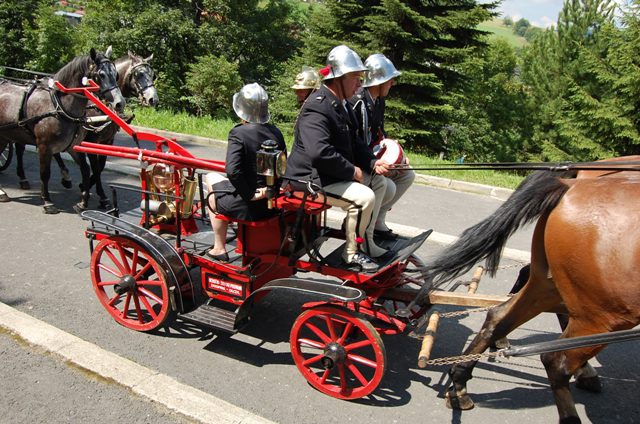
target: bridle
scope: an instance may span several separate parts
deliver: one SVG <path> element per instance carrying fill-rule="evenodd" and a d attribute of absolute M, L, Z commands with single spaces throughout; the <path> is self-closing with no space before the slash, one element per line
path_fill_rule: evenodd
<path fill-rule="evenodd" d="M 118 87 L 117 83 L 118 75 L 115 65 L 108 59 L 104 58 L 97 58 L 95 62 L 90 67 L 87 73 L 87 77 L 92 79 L 100 85 L 99 94 L 102 96 Z M 103 79 L 109 75 L 114 75 L 114 82 L 109 87 L 103 87 Z"/>
<path fill-rule="evenodd" d="M 130 67 L 124 77 L 124 81 L 126 85 L 134 87 L 136 92 L 138 96 L 142 96 L 145 90 L 154 86 L 155 75 L 151 67 L 147 62 L 141 62 L 137 64 Z M 149 77 L 142 79 L 147 83 L 144 86 L 140 81 L 141 78 L 137 78 L 137 75 L 144 75 Z"/>

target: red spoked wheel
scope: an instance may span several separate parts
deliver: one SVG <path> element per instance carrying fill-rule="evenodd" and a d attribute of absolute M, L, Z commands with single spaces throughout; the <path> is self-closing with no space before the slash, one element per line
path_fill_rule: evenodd
<path fill-rule="evenodd" d="M 118 323 L 128 328 L 138 331 L 151 331 L 162 325 L 171 313 L 167 280 L 158 262 L 141 245 L 122 237 L 114 236 L 102 240 L 97 246 L 92 255 L 90 268 L 93 286 L 100 301 L 104 307 Z"/>
<path fill-rule="evenodd" d="M 305 311 L 296 320 L 291 331 L 290 340 L 292 355 L 297 367 L 310 384 L 323 393 L 336 398 L 348 400 L 361 398 L 373 392 L 379 384 L 386 369 L 386 352 L 379 334 L 369 322 L 357 317 L 350 311 L 330 306 L 322 306 Z"/>

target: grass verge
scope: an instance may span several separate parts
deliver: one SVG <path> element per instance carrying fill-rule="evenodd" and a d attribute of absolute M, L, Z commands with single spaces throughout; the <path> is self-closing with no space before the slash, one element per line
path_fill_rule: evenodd
<path fill-rule="evenodd" d="M 216 119 L 209 117 L 195 117 L 185 113 L 175 113 L 163 110 L 154 110 L 150 108 L 138 108 L 134 110 L 135 116 L 134 124 L 146 127 L 181 133 L 201 136 L 226 141 L 228 133 L 237 122 L 230 119 Z M 475 170 L 451 170 L 449 171 L 417 171 L 421 174 L 506 188 L 515 188 L 524 176 L 507 171 Z M 439 161 L 439 159 L 410 152 L 408 153 L 412 166 L 419 167 L 427 167 L 434 164 L 441 165 L 454 162 Z M 289 125 L 279 125 L 290 150 L 293 139 L 293 128 Z"/>

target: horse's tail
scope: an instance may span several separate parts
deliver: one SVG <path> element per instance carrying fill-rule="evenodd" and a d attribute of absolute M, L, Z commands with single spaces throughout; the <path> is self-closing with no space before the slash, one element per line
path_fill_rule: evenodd
<path fill-rule="evenodd" d="M 426 281 L 413 303 L 423 304 L 428 291 L 468 271 L 481 260 L 486 259 L 488 273 L 494 276 L 498 266 L 502 250 L 510 236 L 523 225 L 536 219 L 542 215 L 551 211 L 558 203 L 569 187 L 560 178 L 575 177 L 575 173 L 566 173 L 562 175 L 552 172 L 547 171 L 533 173 L 526 178 L 506 201 L 491 215 L 477 224 L 465 230 L 457 241 L 449 247 L 429 265 L 425 268 Z"/>

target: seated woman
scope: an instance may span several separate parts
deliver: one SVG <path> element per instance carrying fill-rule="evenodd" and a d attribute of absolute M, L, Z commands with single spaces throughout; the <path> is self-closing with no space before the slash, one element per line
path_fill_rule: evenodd
<path fill-rule="evenodd" d="M 268 123 L 270 116 L 268 109 L 268 94 L 257 82 L 244 86 L 233 98 L 233 109 L 242 122 L 234 127 L 229 133 L 225 169 L 227 178 L 217 173 L 207 174 L 206 183 L 210 192 L 214 193 L 209 199 L 211 210 L 231 218 L 250 221 L 262 219 L 275 214 L 267 206 L 265 177 L 257 174 L 256 167 L 256 153 L 267 139 L 276 141 L 279 149 L 286 152 L 286 147 L 282 133 L 276 126 Z M 220 219 L 211 219 L 214 234 L 214 245 L 206 254 L 213 259 L 226 262 L 229 258 L 225 247 L 228 221 Z"/>

